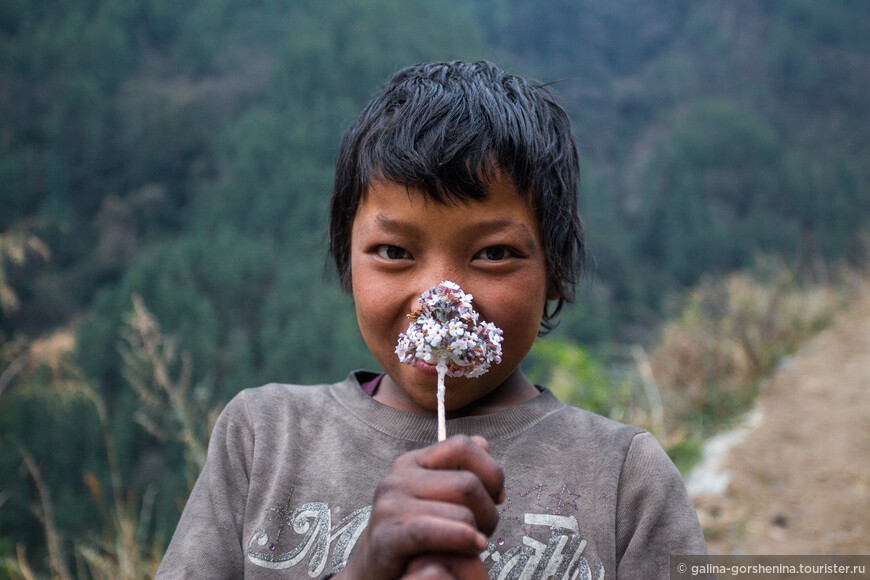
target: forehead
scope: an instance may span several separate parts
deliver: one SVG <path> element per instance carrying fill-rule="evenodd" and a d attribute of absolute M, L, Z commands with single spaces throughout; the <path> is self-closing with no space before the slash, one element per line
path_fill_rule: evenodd
<path fill-rule="evenodd" d="M 362 197 L 353 223 L 352 232 L 357 233 L 374 230 L 428 229 L 440 234 L 446 231 L 507 228 L 512 227 L 528 230 L 536 239 L 540 239 L 538 220 L 528 200 L 507 180 L 491 181 L 485 198 L 478 200 L 464 200 L 453 198 L 443 201 L 435 201 L 418 188 L 392 182 L 376 181 L 371 183 Z"/>

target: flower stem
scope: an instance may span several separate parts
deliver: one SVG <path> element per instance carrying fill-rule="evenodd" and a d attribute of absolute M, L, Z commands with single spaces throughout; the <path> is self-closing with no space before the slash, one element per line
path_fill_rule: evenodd
<path fill-rule="evenodd" d="M 438 374 L 437 399 L 438 407 L 438 442 L 446 440 L 446 423 L 445 400 L 445 376 L 447 372 L 447 355 L 441 352 L 436 367 Z"/>

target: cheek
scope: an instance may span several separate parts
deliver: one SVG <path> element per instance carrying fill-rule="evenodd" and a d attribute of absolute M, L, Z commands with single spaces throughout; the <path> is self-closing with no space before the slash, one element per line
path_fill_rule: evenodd
<path fill-rule="evenodd" d="M 384 308 L 384 302 L 378 298 L 377 293 L 355 284 L 353 293 L 354 297 L 354 303 L 358 319 L 362 330 L 384 320 L 383 312 Z"/>
<path fill-rule="evenodd" d="M 364 339 L 372 352 L 394 346 L 398 331 L 394 327 L 396 323 L 399 306 L 395 304 L 388 289 L 384 289 L 375 285 L 355 284 L 353 290 L 354 302 L 359 328 Z"/>
<path fill-rule="evenodd" d="M 526 293 L 512 291 L 514 287 L 509 287 L 508 291 L 494 295 L 487 295 L 486 305 L 497 305 L 493 308 L 487 308 L 487 313 L 491 313 L 491 318 L 487 317 L 485 313 L 481 312 L 482 317 L 503 329 L 505 337 L 504 349 L 516 353 L 526 353 L 535 340 L 539 330 L 545 302 L 545 289 Z M 529 286 L 519 286 L 523 289 Z"/>
<path fill-rule="evenodd" d="M 505 311 L 505 327 L 503 327 L 506 336 L 511 337 L 511 341 L 519 348 L 526 350 L 530 349 L 537 336 L 540 327 L 540 323 L 543 313 L 543 299 L 539 308 L 532 305 L 530 296 L 524 303 L 518 304 L 516 308 Z"/>

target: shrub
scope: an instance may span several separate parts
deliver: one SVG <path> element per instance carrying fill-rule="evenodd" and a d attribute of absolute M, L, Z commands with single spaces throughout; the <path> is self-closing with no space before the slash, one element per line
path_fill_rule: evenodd
<path fill-rule="evenodd" d="M 801 344 L 824 327 L 842 302 L 844 294 L 831 286 L 801 283 L 789 269 L 777 262 L 763 262 L 763 268 L 752 274 L 739 272 L 722 279 L 707 278 L 687 294 L 678 315 L 663 327 L 660 341 L 651 358 L 655 375 L 681 405 L 683 417 L 699 422 L 703 432 L 714 431 L 752 403 L 757 393 L 760 379 L 772 372 L 784 356 L 794 353 Z"/>

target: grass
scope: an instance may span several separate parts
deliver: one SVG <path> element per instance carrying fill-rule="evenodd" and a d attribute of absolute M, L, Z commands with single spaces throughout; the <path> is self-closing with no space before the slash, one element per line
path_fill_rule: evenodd
<path fill-rule="evenodd" d="M 35 342 L 26 358 L 27 364 L 42 372 L 47 368 L 54 389 L 62 391 L 70 397 L 83 398 L 93 404 L 99 419 L 110 478 L 108 493 L 104 492 L 98 478 L 86 471 L 83 476 L 91 496 L 103 515 L 100 534 L 66 543 L 54 519 L 54 501 L 37 462 L 23 445 L 18 447 L 28 475 L 36 487 L 39 503 L 35 511 L 45 533 L 49 577 L 64 580 L 75 578 L 98 580 L 143 580 L 153 578 L 163 556 L 164 547 L 151 530 L 151 516 L 155 498 L 153 489 L 147 489 L 142 499 L 135 497 L 123 484 L 105 402 L 82 378 L 81 372 L 71 359 L 72 345 L 69 332 L 62 332 L 46 343 L 50 348 Z M 185 354 L 172 338 L 164 335 L 157 321 L 138 298 L 134 298 L 133 307 L 127 319 L 121 347 L 125 379 L 139 396 L 140 408 L 134 419 L 158 439 L 180 441 L 184 447 L 190 487 L 204 463 L 209 433 L 220 409 L 207 403 L 209 399 L 190 387 Z M 37 574 L 28 559 L 24 546 L 18 544 L 14 556 L 7 554 L 0 559 L 0 578 L 34 580 L 45 577 L 44 573 Z M 23 364 L 20 372 L 28 372 Z M 73 554 L 66 553 L 70 545 Z"/>
<path fill-rule="evenodd" d="M 685 294 L 675 315 L 662 327 L 659 342 L 651 355 L 653 371 L 668 403 L 670 429 L 682 435 L 668 441 L 667 447 L 675 462 L 685 473 L 700 457 L 700 443 L 710 436 L 731 426 L 754 405 L 765 379 L 775 371 L 784 358 L 797 352 L 801 345 L 824 329 L 863 284 L 863 278 L 853 272 L 843 271 L 835 282 L 815 283 L 801 280 L 781 262 L 766 260 L 755 272 L 736 272 L 722 279 L 707 279 Z"/>
<path fill-rule="evenodd" d="M 823 329 L 863 283 L 863 278 L 854 272 L 842 271 L 834 282 L 814 283 L 800 279 L 794 271 L 774 259 L 761 259 L 753 272 L 736 272 L 723 278 L 707 278 L 679 298 L 672 317 L 661 326 L 658 340 L 649 352 L 639 345 L 610 345 L 599 349 L 594 357 L 581 345 L 551 337 L 536 343 L 528 360 L 527 372 L 533 381 L 547 385 L 560 399 L 614 419 L 646 428 L 656 436 L 684 475 L 700 460 L 704 439 L 727 428 L 754 405 L 764 379 L 774 371 L 782 360 Z"/>

